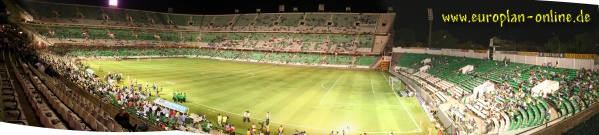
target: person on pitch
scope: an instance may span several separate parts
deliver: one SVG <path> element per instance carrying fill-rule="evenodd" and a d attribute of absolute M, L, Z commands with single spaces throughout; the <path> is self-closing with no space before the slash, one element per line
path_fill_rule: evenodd
<path fill-rule="evenodd" d="M 247 120 L 248 111 L 245 111 L 243 115 L 243 122 L 245 123 Z"/>
<path fill-rule="evenodd" d="M 268 113 L 267 111 L 266 118 L 266 122 L 265 120 L 267 126 L 268 124 L 269 126 L 270 115 L 269 111 Z"/>
<path fill-rule="evenodd" d="M 283 135 L 284 129 L 281 124 L 278 130 L 278 135 Z"/>
<path fill-rule="evenodd" d="M 256 126 L 253 122 L 251 126 L 252 132 L 252 134 L 255 135 L 257 130 Z"/>
<path fill-rule="evenodd" d="M 251 121 L 250 113 L 251 112 L 247 111 L 247 120 L 249 124 Z"/>
<path fill-rule="evenodd" d="M 177 102 L 176 96 L 176 92 L 174 90 L 173 93 L 172 100 L 175 102 Z"/>
<path fill-rule="evenodd" d="M 217 122 L 218 126 L 222 126 L 222 120 L 223 118 L 219 113 L 217 117 Z"/>

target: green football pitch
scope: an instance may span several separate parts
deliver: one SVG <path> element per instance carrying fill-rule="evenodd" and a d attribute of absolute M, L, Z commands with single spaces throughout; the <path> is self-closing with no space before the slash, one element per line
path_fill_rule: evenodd
<path fill-rule="evenodd" d="M 252 116 L 252 122 L 257 123 L 263 121 L 267 112 L 271 113 L 271 131 L 275 131 L 281 125 L 285 128 L 286 134 L 290 134 L 296 130 L 305 131 L 310 134 L 327 134 L 333 131 L 345 132 L 351 134 L 358 134 L 362 133 L 377 134 L 427 134 L 427 129 L 432 126 L 416 98 L 412 97 L 408 98 L 399 97 L 391 88 L 388 82 L 388 74 L 380 71 L 306 67 L 298 66 L 280 66 L 269 64 L 224 61 L 208 59 L 174 58 L 166 59 L 148 59 L 115 61 L 111 60 L 84 61 L 96 71 L 102 66 L 103 72 L 96 72 L 100 76 L 104 76 L 108 71 L 122 73 L 125 79 L 122 83 L 130 85 L 126 79 L 137 79 L 139 84 L 154 83 L 164 88 L 160 98 L 171 100 L 174 91 L 187 93 L 187 103 L 181 104 L 188 107 L 191 113 L 206 114 L 209 120 L 215 121 L 217 114 L 229 116 L 232 123 L 236 125 L 236 130 L 244 133 L 251 124 L 242 122 L 242 115 L 245 110 L 250 111 Z"/>

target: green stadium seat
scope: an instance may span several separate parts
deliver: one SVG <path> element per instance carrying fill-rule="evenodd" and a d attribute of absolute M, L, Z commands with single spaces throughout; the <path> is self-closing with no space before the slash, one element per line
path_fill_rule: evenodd
<path fill-rule="evenodd" d="M 255 14 L 243 14 L 239 15 L 236 19 L 235 24 L 234 22 L 234 26 L 249 26 L 251 22 L 253 22 L 257 15 Z"/>
<path fill-rule="evenodd" d="M 140 23 L 149 23 L 147 24 L 151 23 L 146 13 L 146 12 L 139 11 L 135 10 L 126 10 L 128 16 L 132 18 L 130 19 L 133 19 L 133 22 Z M 125 20 L 128 21 L 130 20 Z"/>
<path fill-rule="evenodd" d="M 233 17 L 234 16 L 227 15 L 225 16 L 214 16 L 214 21 L 212 26 L 217 27 L 226 27 L 230 25 L 228 24 L 232 21 Z"/>
<path fill-rule="evenodd" d="M 333 17 L 333 27 L 346 27 L 348 28 L 355 27 L 355 23 L 357 19 L 358 21 L 359 15 L 360 14 L 334 14 Z"/>
<path fill-rule="evenodd" d="M 269 26 L 274 25 L 274 21 L 275 22 L 278 20 L 279 14 L 258 14 L 256 20 L 256 24 L 255 22 L 254 26 Z M 296 24 L 297 25 L 299 22 L 296 23 Z M 280 22 L 279 24 L 281 24 Z"/>
<path fill-rule="evenodd" d="M 299 25 L 301 20 L 302 20 L 304 15 L 302 14 L 281 14 L 280 19 L 281 22 L 278 24 L 281 26 L 297 26 Z"/>

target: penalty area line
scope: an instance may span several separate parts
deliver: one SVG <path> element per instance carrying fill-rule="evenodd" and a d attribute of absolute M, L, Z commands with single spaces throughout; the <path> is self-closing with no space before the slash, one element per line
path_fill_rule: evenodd
<path fill-rule="evenodd" d="M 331 81 L 324 81 L 326 82 L 322 82 L 320 86 L 324 89 L 328 89 L 329 88 L 325 88 L 323 85 Z"/>
<path fill-rule="evenodd" d="M 388 77 L 384 75 L 383 72 L 380 72 L 384 79 L 388 82 L 390 80 L 386 78 Z"/>
<path fill-rule="evenodd" d="M 333 87 L 334 89 L 334 87 L 341 77 L 343 75 L 340 75 L 333 85 L 332 85 L 321 99 L 319 103 L 323 103 L 322 102 L 326 97 L 328 94 L 332 89 Z"/>
<path fill-rule="evenodd" d="M 411 119 L 418 129 L 419 130 L 421 130 L 419 126 L 415 121 L 413 117 L 410 112 L 409 110 L 408 112 L 408 110 L 403 102 L 400 98 L 397 92 L 392 89 L 391 89 L 395 95 L 396 97 L 402 105 L 404 109 L 410 117 Z M 381 73 L 383 76 L 385 75 Z M 390 87 L 392 86 L 390 85 L 389 85 Z"/>
<path fill-rule="evenodd" d="M 372 93 L 376 93 L 374 91 L 374 87 L 373 82 L 374 81 L 370 80 L 371 85 Z"/>

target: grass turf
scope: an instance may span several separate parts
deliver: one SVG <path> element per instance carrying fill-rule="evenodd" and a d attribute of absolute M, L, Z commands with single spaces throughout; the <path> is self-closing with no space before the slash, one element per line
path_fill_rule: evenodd
<path fill-rule="evenodd" d="M 303 67 L 295 66 L 279 66 L 268 64 L 223 61 L 206 59 L 171 58 L 167 59 L 149 59 L 117 61 L 109 60 L 85 61 L 93 69 L 98 71 L 99 66 L 103 67 L 104 72 L 95 72 L 101 77 L 109 71 L 122 73 L 125 79 L 122 83 L 130 85 L 126 80 L 128 76 L 132 79 L 136 78 L 139 84 L 154 83 L 164 88 L 160 98 L 171 100 L 173 91 L 187 93 L 187 103 L 181 104 L 190 108 L 190 113 L 205 114 L 214 124 L 217 114 L 226 115 L 232 118 L 228 121 L 235 124 L 237 131 L 245 133 L 252 123 L 242 123 L 241 114 L 248 109 L 252 115 L 252 122 L 256 124 L 264 120 L 266 111 L 271 113 L 271 132 L 274 133 L 279 126 L 283 125 L 286 134 L 292 133 L 295 129 L 312 134 L 327 134 L 333 131 L 349 130 L 349 134 L 357 134 L 367 132 L 371 134 L 388 134 L 392 131 L 396 134 L 427 134 L 427 128 L 431 126 L 416 98 L 400 98 L 393 92 L 387 82 L 388 74 L 379 71 Z"/>

